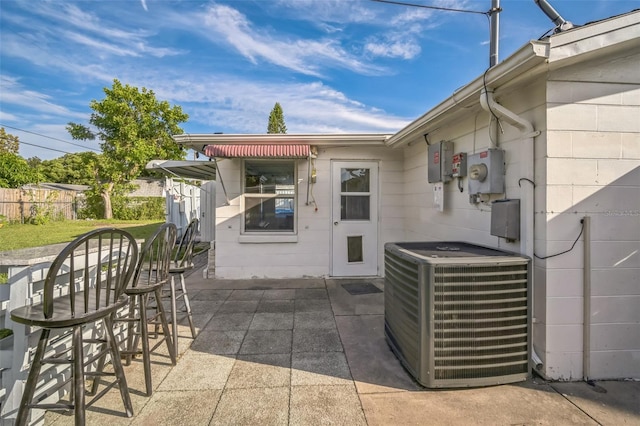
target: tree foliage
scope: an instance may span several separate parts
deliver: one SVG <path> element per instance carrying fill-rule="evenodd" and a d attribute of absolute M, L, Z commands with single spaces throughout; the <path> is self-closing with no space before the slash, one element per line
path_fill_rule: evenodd
<path fill-rule="evenodd" d="M 272 134 L 286 134 L 287 130 L 285 123 L 283 112 L 281 105 L 277 102 L 276 102 L 271 112 L 270 112 L 268 124 L 267 133 Z"/>
<path fill-rule="evenodd" d="M 105 97 L 102 101 L 92 100 L 90 106 L 93 111 L 89 120 L 91 127 L 75 123 L 69 123 L 67 129 L 74 139 L 83 140 L 99 139 L 102 153 L 97 164 L 96 182 L 92 183 L 93 189 L 100 194 L 104 203 L 104 218 L 112 218 L 111 194 L 119 192 L 131 181 L 139 176 L 148 162 L 154 158 L 169 159 L 183 159 L 186 151 L 172 140 L 172 136 L 183 132 L 179 124 L 187 121 L 188 115 L 178 106 L 172 106 L 166 101 L 157 100 L 154 92 L 145 88 L 140 89 L 127 85 L 123 85 L 116 78 L 111 88 L 104 88 Z"/>
<path fill-rule="evenodd" d="M 4 127 L 0 127 L 0 153 L 6 153 L 4 152 L 12 153 L 17 155 L 19 152 L 19 137 L 5 132 Z"/>
<path fill-rule="evenodd" d="M 39 182 L 38 170 L 30 167 L 26 160 L 17 154 L 12 152 L 0 152 L 0 188 L 18 188 L 26 184 L 35 183 Z"/>
<path fill-rule="evenodd" d="M 97 171 L 100 160 L 100 156 L 93 152 L 83 152 L 79 153 L 64 154 L 64 156 L 50 160 L 41 161 L 40 165 L 43 181 L 68 184 L 91 185 L 97 182 Z"/>

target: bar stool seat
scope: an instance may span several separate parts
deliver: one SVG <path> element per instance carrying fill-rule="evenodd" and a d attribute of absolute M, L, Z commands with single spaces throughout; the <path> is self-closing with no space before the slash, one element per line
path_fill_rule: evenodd
<path fill-rule="evenodd" d="M 42 328 L 39 340 L 28 375 L 16 420 L 16 426 L 27 425 L 30 408 L 74 410 L 75 425 L 85 425 L 85 408 L 92 404 L 114 386 L 118 386 L 127 416 L 133 416 L 133 410 L 113 328 L 113 319 L 117 311 L 127 305 L 128 299 L 123 290 L 131 279 L 137 259 L 138 248 L 134 238 L 128 232 L 114 228 L 102 228 L 84 234 L 66 246 L 53 262 L 45 278 L 41 304 L 21 307 L 11 311 L 11 319 L 15 322 Z M 71 387 L 69 404 L 63 403 L 45 404 L 32 402 L 38 386 L 47 387 L 38 381 L 43 364 L 70 365 Z M 51 332 L 65 329 L 70 330 L 71 340 L 70 348 L 61 351 L 49 344 Z M 85 381 L 87 377 L 93 378 L 92 394 L 97 391 L 99 377 L 114 376 L 114 381 L 88 402 L 85 401 Z M 83 327 L 102 322 L 102 327 L 94 327 L 94 334 L 103 333 L 102 337 L 86 339 L 83 335 Z M 104 360 L 109 354 L 114 373 L 103 372 L 104 362 L 99 362 L 99 367 L 94 371 L 87 368 L 99 360 Z M 96 344 L 96 351 L 85 355 L 83 346 L 88 343 Z M 38 402 L 49 396 L 45 388 L 38 397 Z M 54 297 L 54 291 L 67 292 L 62 296 Z M 57 352 L 45 358 L 47 350 Z M 61 373 L 57 380 L 63 380 L 65 375 Z M 57 337 L 55 346 L 61 346 Z"/>

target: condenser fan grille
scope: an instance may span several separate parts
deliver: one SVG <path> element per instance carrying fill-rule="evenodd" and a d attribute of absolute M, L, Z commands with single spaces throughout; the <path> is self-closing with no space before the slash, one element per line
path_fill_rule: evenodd
<path fill-rule="evenodd" d="M 433 266 L 433 345 L 434 379 L 441 380 L 476 379 L 498 376 L 527 373 L 528 367 L 528 290 L 527 265 L 487 265 L 467 266 L 441 264 Z"/>

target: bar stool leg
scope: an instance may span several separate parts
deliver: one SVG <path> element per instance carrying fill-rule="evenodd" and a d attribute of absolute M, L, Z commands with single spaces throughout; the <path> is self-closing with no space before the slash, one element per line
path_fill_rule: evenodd
<path fill-rule="evenodd" d="M 134 356 L 130 353 L 137 348 L 138 338 L 135 332 L 135 318 L 137 306 L 136 305 L 138 298 L 137 296 L 130 296 L 129 307 L 129 313 L 128 311 L 129 320 L 127 326 L 127 330 L 126 349 L 128 353 L 125 357 L 125 365 L 130 365 Z"/>
<path fill-rule="evenodd" d="M 146 306 L 148 298 L 148 294 L 137 296 L 140 304 L 139 312 L 140 310 L 139 323 L 142 345 L 142 353 L 144 370 L 146 391 L 147 396 L 151 395 L 153 391 L 152 387 L 151 370 L 148 327 L 147 322 L 147 311 Z"/>
<path fill-rule="evenodd" d="M 177 353 L 175 352 L 174 341 L 170 333 L 166 314 L 166 310 L 161 302 L 162 293 L 160 288 L 157 288 L 154 293 L 156 299 L 156 303 L 160 316 L 161 324 L 167 347 L 172 364 L 172 365 L 176 365 Z"/>
<path fill-rule="evenodd" d="M 177 307 L 176 300 L 175 281 L 173 273 L 171 276 L 170 285 L 171 312 L 172 320 L 172 335 L 174 347 L 174 353 L 177 355 L 179 353 L 178 348 L 178 340 L 177 317 Z"/>
<path fill-rule="evenodd" d="M 114 335 L 113 326 L 113 318 L 109 316 L 104 318 L 104 324 L 107 332 L 106 337 L 107 343 L 111 349 L 110 353 L 114 369 L 114 372 L 118 382 L 119 388 L 127 416 L 132 418 L 133 414 L 133 409 L 132 404 L 128 390 L 126 379 L 120 357 L 120 352 Z"/>
<path fill-rule="evenodd" d="M 74 408 L 75 426 L 85 426 L 85 391 L 83 345 L 82 326 L 76 326 L 73 330 L 73 335 L 72 342 L 73 348 L 72 352 L 73 360 L 73 379 L 72 402 Z"/>
<path fill-rule="evenodd" d="M 196 333 L 193 321 L 192 315 L 191 308 L 187 292 L 185 283 L 184 274 L 180 274 L 181 283 L 182 295 L 187 313 L 187 316 L 190 327 L 192 338 L 196 338 Z"/>
<path fill-rule="evenodd" d="M 42 365 L 41 361 L 42 361 L 50 333 L 50 330 L 46 329 L 42 329 L 40 338 L 28 376 L 21 401 L 16 420 L 16 426 L 26 426 L 28 419 L 30 406 L 37 384 Z"/>

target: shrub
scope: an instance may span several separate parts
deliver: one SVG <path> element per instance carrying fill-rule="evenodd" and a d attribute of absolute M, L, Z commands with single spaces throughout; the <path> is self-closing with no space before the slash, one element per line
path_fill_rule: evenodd
<path fill-rule="evenodd" d="M 165 199 L 157 197 L 118 197 L 112 200 L 113 215 L 114 219 L 123 220 L 165 220 Z"/>

